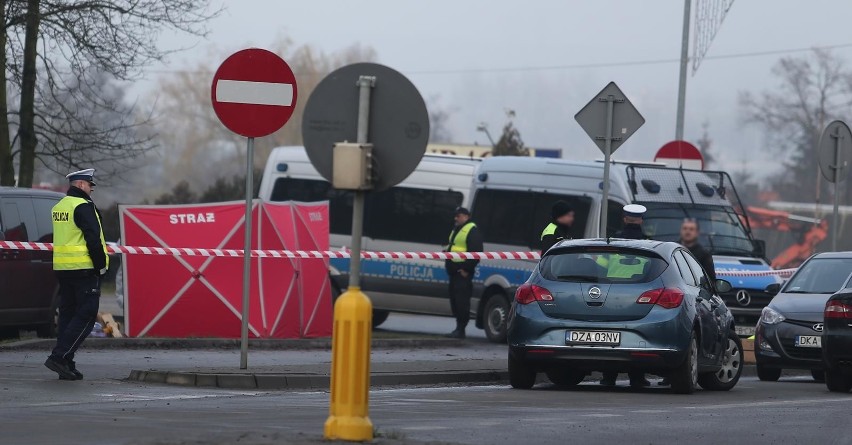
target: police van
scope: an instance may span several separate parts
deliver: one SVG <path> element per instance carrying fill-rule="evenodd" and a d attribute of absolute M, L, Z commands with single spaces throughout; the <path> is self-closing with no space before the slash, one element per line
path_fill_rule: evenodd
<path fill-rule="evenodd" d="M 667 241 L 678 241 L 680 225 L 685 217 L 697 218 L 701 229 L 701 243 L 713 254 L 717 275 L 738 271 L 768 271 L 770 267 L 765 259 L 765 244 L 753 238 L 747 215 L 728 174 L 724 172 L 667 168 L 663 165 L 646 163 L 613 163 L 610 176 L 610 195 L 607 203 L 602 202 L 603 162 L 528 158 L 495 157 L 484 160 L 478 167 L 471 190 L 471 211 L 475 220 L 488 223 L 481 226 L 486 250 L 538 249 L 542 228 L 549 222 L 550 206 L 557 200 L 567 201 L 575 211 L 574 238 L 597 238 L 602 208 L 608 212 L 606 236 L 611 236 L 622 227 L 622 207 L 627 204 L 641 204 L 648 208 L 643 226 L 645 232 L 650 238 Z M 733 290 L 722 295 L 741 326 L 753 326 L 762 309 L 772 297 L 765 288 L 779 279 L 769 276 L 732 278 Z M 510 287 L 517 287 L 524 282 L 525 278 L 509 282 Z M 484 261 L 483 266 L 488 268 L 490 262 Z"/>
<path fill-rule="evenodd" d="M 365 208 L 363 249 L 374 251 L 440 251 L 448 242 L 455 209 L 460 206 L 469 206 L 469 195 L 473 174 L 480 160 L 464 157 L 427 154 L 412 174 L 400 184 L 388 190 L 368 194 Z M 389 312 L 403 312 L 451 316 L 448 294 L 448 278 L 442 260 L 363 260 L 362 265 L 361 288 L 370 296 L 374 307 L 373 322 L 376 327 L 387 319 Z M 347 191 L 335 190 L 312 166 L 303 147 L 278 147 L 270 153 L 260 186 L 260 198 L 269 201 L 329 201 L 330 221 L 330 243 L 333 248 L 350 247 L 353 194 Z M 472 312 L 481 327 L 487 299 L 499 294 L 500 307 L 504 306 L 514 291 L 505 278 L 489 280 L 481 267 L 475 278 Z M 346 288 L 348 281 L 349 259 L 331 259 L 332 290 L 336 293 Z M 485 332 L 497 341 L 504 341 L 505 329 L 498 325 L 496 330 Z M 512 281 L 522 280 L 526 270 L 516 270 Z"/>

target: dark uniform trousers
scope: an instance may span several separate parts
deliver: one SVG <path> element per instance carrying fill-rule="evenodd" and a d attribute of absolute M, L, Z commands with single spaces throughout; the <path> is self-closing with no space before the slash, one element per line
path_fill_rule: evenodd
<path fill-rule="evenodd" d="M 73 362 L 75 352 L 92 330 L 96 321 L 99 306 L 100 294 L 100 279 L 96 274 L 91 275 L 67 276 L 59 277 L 60 294 L 57 344 L 50 355 Z"/>
<path fill-rule="evenodd" d="M 473 294 L 473 275 L 471 272 L 467 277 L 463 277 L 460 272 L 449 275 L 449 293 L 452 313 L 456 320 L 457 325 L 457 329 L 463 330 L 467 325 L 470 319 L 470 313 L 471 301 Z"/>

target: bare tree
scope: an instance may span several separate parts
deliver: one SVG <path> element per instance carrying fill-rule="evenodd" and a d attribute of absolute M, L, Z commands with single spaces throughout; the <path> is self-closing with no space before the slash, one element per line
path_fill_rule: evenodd
<path fill-rule="evenodd" d="M 100 160 L 103 152 L 83 153 L 96 147 L 104 147 L 116 143 L 115 130 L 127 127 L 132 110 L 123 108 L 128 120 L 118 120 L 113 128 L 89 128 L 78 119 L 72 119 L 73 124 L 58 124 L 60 118 L 71 118 L 74 111 L 81 109 L 80 102 L 88 101 L 98 108 L 114 103 L 113 98 L 101 96 L 101 91 L 83 86 L 93 80 L 92 73 L 102 73 L 117 81 L 134 80 L 144 66 L 163 59 L 174 50 L 159 48 L 157 39 L 162 31 L 181 32 L 199 36 L 206 35 L 205 23 L 219 13 L 218 9 L 211 10 L 211 0 L 6 0 L 2 2 L 4 34 L 10 38 L 4 42 L 6 76 L 20 93 L 16 141 L 7 141 L 0 129 L 0 182 L 7 184 L 15 180 L 9 177 L 15 156 L 19 158 L 19 186 L 32 186 L 35 160 L 48 156 L 53 150 L 38 150 L 40 140 L 60 128 L 74 128 L 57 138 L 77 152 L 73 154 L 65 150 L 64 159 L 90 158 Z M 125 146 L 145 147 L 150 140 L 144 136 L 141 140 L 128 142 Z M 63 102 L 56 100 L 72 98 L 76 103 L 65 110 Z M 8 115 L 6 101 L 0 101 L 0 115 Z M 113 162 L 119 150 L 114 150 L 104 162 Z M 45 111 L 39 107 L 46 104 L 54 105 L 53 110 Z M 0 121 L 0 126 L 7 128 L 14 123 Z"/>
<path fill-rule="evenodd" d="M 429 140 L 430 143 L 449 143 L 453 141 L 453 136 L 448 124 L 450 118 L 454 110 L 441 106 L 441 99 L 440 95 L 434 95 L 428 100 L 429 106 L 430 135 Z"/>
<path fill-rule="evenodd" d="M 783 57 L 771 71 L 780 83 L 776 89 L 755 95 L 749 92 L 741 92 L 740 105 L 748 122 L 760 125 L 766 130 L 771 150 L 785 158 L 784 171 L 772 179 L 775 190 L 788 200 L 820 200 L 820 196 L 825 193 L 824 181 L 820 181 L 816 152 L 819 137 L 826 124 L 832 120 L 849 114 L 852 103 L 852 73 L 846 68 L 843 60 L 826 50 L 815 49 L 805 57 Z"/>

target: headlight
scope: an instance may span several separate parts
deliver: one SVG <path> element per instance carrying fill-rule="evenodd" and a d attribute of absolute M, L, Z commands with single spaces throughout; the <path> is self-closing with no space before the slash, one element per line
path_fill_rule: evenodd
<path fill-rule="evenodd" d="M 760 319 L 760 322 L 769 325 L 774 325 L 783 322 L 787 318 L 777 311 L 772 308 L 767 306 L 768 307 L 763 308 Z"/>

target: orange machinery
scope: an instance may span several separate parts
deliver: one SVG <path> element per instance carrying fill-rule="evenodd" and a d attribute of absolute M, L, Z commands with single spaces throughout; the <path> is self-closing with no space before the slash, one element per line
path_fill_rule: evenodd
<path fill-rule="evenodd" d="M 752 229 L 757 228 L 786 232 L 800 233 L 799 242 L 791 245 L 774 257 L 771 261 L 771 268 L 778 269 L 797 267 L 816 251 L 816 246 L 828 237 L 828 224 L 826 220 L 800 216 L 781 211 L 749 206 L 748 213 Z"/>

